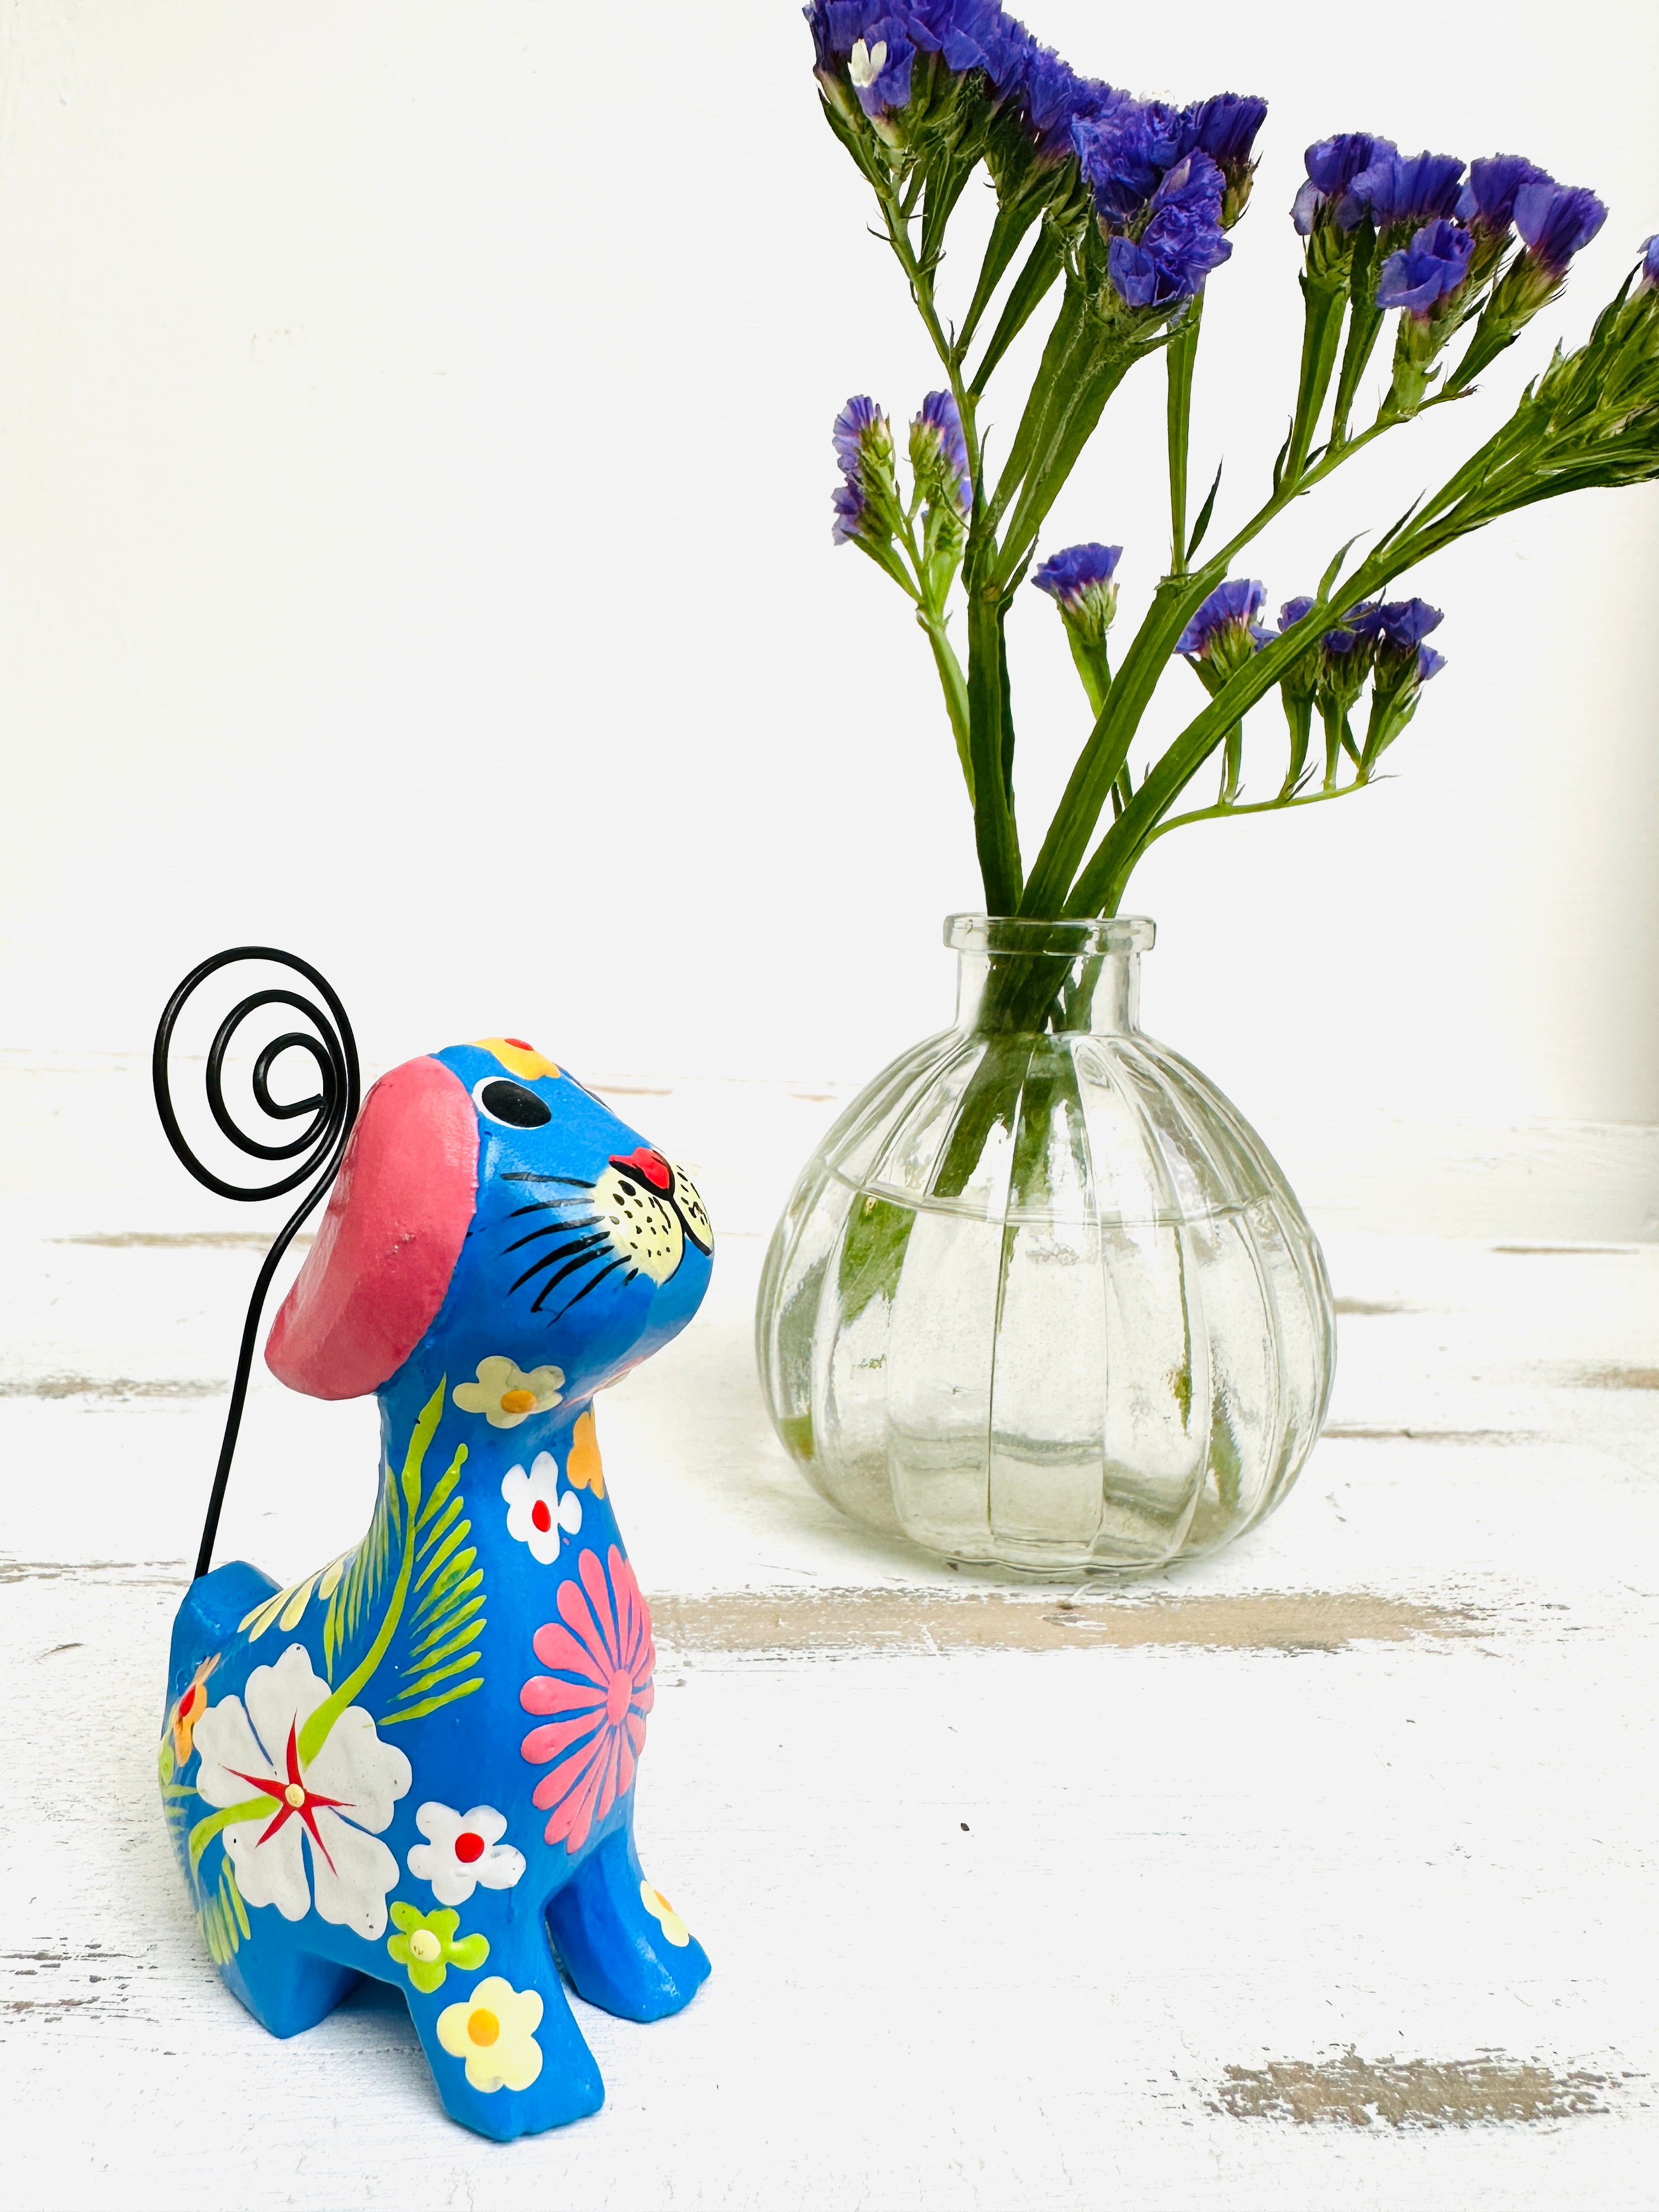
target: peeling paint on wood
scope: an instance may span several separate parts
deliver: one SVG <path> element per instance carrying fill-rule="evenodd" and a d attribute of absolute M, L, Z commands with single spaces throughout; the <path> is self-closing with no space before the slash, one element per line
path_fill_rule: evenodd
<path fill-rule="evenodd" d="M 1540 1441 L 1534 1431 L 1497 1429 L 1432 1429 L 1413 1427 L 1385 1427 L 1352 1424 L 1328 1424 L 1322 1432 L 1322 1440 L 1389 1442 L 1407 1440 L 1418 1443 L 1508 1445 Z"/>
<path fill-rule="evenodd" d="M 170 1378 L 137 1379 L 123 1377 L 98 1378 L 73 1375 L 0 1379 L 0 1397 L 52 1400 L 75 1398 L 125 1401 L 138 1398 L 172 1400 L 194 1400 L 225 1395 L 230 1389 L 228 1381 Z"/>
<path fill-rule="evenodd" d="M 57 1244 L 112 1249 L 214 1249 L 268 1250 L 276 1231 L 275 1228 L 266 1231 L 250 1231 L 151 1232 L 137 1231 L 82 1233 L 62 1236 L 48 1241 Z M 315 1231 L 305 1231 L 290 1240 L 293 1247 L 306 1246 L 313 1242 Z"/>
<path fill-rule="evenodd" d="M 1546 2065 L 1510 2060 L 1493 2052 L 1467 2061 L 1366 2062 L 1352 2050 L 1332 2062 L 1276 2062 L 1258 2069 L 1230 2065 L 1208 2105 L 1211 2110 L 1236 2118 L 1289 2121 L 1297 2124 L 1435 2129 L 1485 2124 L 1525 2124 L 1608 2112 L 1607 2094 L 1613 2085 L 1608 2075 L 1589 2071 L 1554 2072 Z"/>
<path fill-rule="evenodd" d="M 1419 1314 L 1426 1309 L 1402 1302 L 1382 1300 L 1376 1301 L 1339 1297 L 1333 1300 L 1333 1310 L 1338 1316 L 1369 1316 Z"/>
<path fill-rule="evenodd" d="M 945 1656 L 955 1652 L 1053 1652 L 1154 1647 L 1291 1652 L 1335 1652 L 1356 1644 L 1470 1638 L 1486 1632 L 1484 1618 L 1471 1609 L 1380 1595 L 1370 1592 L 1265 1592 L 1232 1595 L 1176 1593 L 1119 1600 L 939 1596 L 925 1591 L 852 1589 L 802 1593 L 732 1593 L 703 1597 L 659 1596 L 650 1601 L 658 1642 L 678 1654 L 764 1655 L 775 1656 Z"/>

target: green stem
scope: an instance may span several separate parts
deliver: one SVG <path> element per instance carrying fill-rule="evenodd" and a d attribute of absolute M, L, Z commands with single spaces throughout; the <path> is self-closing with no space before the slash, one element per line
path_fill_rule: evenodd
<path fill-rule="evenodd" d="M 1351 316 L 1334 409 L 1329 445 L 1340 448 L 1347 442 L 1347 426 L 1358 386 L 1376 344 L 1384 318 L 1372 302 L 1370 273 L 1376 252 L 1376 236 L 1369 220 L 1361 224 L 1354 249 L 1350 282 Z"/>
<path fill-rule="evenodd" d="M 1012 286 L 1001 313 L 969 386 L 975 396 L 982 392 L 989 377 L 1060 273 L 1064 264 L 1064 247 L 1058 235 L 1044 223 L 1020 272 Z M 965 352 L 968 337 L 964 331 L 960 348 Z"/>
<path fill-rule="evenodd" d="M 994 222 L 972 298 L 956 337 L 955 349 L 958 358 L 965 356 L 985 311 L 1020 245 L 1038 216 L 1041 208 L 1036 201 L 1026 201 L 1010 207 L 1000 207 Z"/>
<path fill-rule="evenodd" d="M 1118 820 L 1108 830 L 1072 890 L 1064 911 L 1078 915 L 1115 912 L 1128 877 L 1157 826 L 1187 784 L 1231 729 L 1331 622 L 1331 602 L 1321 597 L 1299 623 L 1260 651 L 1238 670 L 1159 758 Z M 1127 663 L 1114 686 L 1114 697 L 1127 678 Z"/>
<path fill-rule="evenodd" d="M 1335 789 L 1279 795 L 1269 800 L 1244 803 L 1221 803 L 1165 819 L 1146 838 L 1144 848 L 1176 829 L 1202 821 L 1281 811 L 1348 796 L 1370 786 L 1358 781 Z"/>
<path fill-rule="evenodd" d="M 1290 736 L 1289 764 L 1280 795 L 1286 799 L 1294 793 L 1301 778 L 1310 747 L 1314 702 L 1305 695 L 1293 697 L 1287 692 L 1281 692 Z"/>
<path fill-rule="evenodd" d="M 1007 746 L 1012 735 L 1006 719 L 1007 690 L 1001 597 L 989 583 L 969 587 L 968 609 L 969 750 L 973 781 L 975 841 L 988 913 L 1011 915 L 1018 910 L 1021 876 L 1018 843 L 1009 794 Z"/>
<path fill-rule="evenodd" d="M 1069 622 L 1065 624 L 1072 658 L 1083 684 L 1092 714 L 1097 718 L 1103 708 L 1111 680 L 1108 648 L 1103 639 L 1097 645 L 1090 645 Z"/>
<path fill-rule="evenodd" d="M 1192 300 L 1186 320 L 1166 348 L 1166 428 L 1170 506 L 1171 538 L 1170 574 L 1178 576 L 1185 573 L 1188 564 L 1187 502 L 1189 434 L 1194 363 L 1205 295 L 1201 288 Z"/>
<path fill-rule="evenodd" d="M 942 687 L 962 769 L 971 805 L 975 788 L 969 732 L 969 711 L 967 683 L 947 634 L 943 617 L 920 611 L 916 620 L 927 634 Z"/>
<path fill-rule="evenodd" d="M 1107 403 L 1145 347 L 1127 348 L 1120 338 L 1096 335 L 1086 353 L 1084 371 L 1074 384 L 1060 388 L 1035 442 L 1031 464 L 1003 535 L 994 574 L 1001 589 L 1010 589 L 1034 546 L 1042 525 L 1098 422 Z"/>
<path fill-rule="evenodd" d="M 1305 468 L 1335 365 L 1349 293 L 1346 281 L 1334 285 L 1315 283 L 1304 274 L 1300 280 L 1304 296 L 1304 326 L 1297 407 L 1278 480 L 1298 483 Z"/>
<path fill-rule="evenodd" d="M 1079 754 L 1028 879 L 1021 912 L 1041 919 L 1068 910 L 1067 893 L 1109 793 L 1123 767 L 1145 709 L 1164 673 L 1176 640 L 1198 604 L 1224 573 L 1220 562 L 1210 562 L 1194 576 L 1164 579 L 1157 587 L 1152 604 L 1123 660 L 1093 728 Z"/>

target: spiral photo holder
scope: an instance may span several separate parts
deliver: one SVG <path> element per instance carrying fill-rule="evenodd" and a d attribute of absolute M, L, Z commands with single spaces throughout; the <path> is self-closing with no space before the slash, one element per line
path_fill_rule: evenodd
<path fill-rule="evenodd" d="M 174 1152 L 195 1179 L 220 1196 L 249 1203 L 304 1189 L 299 1204 L 274 1239 L 259 1271 L 250 1298 L 195 1571 L 198 1578 L 209 1572 L 232 1459 L 235 1450 L 263 1309 L 276 1271 L 296 1232 L 327 1192 L 337 1173 L 361 1100 L 360 1071 L 355 1037 L 340 998 L 317 969 L 298 957 L 269 946 L 240 946 L 222 951 L 193 969 L 171 994 L 158 1024 L 151 1060 L 156 1111 Z M 215 1124 L 236 1151 L 273 1169 L 270 1179 L 245 1185 L 227 1181 L 196 1156 L 181 1130 L 172 1097 L 169 1060 L 176 1024 L 189 1000 L 207 978 L 240 963 L 259 963 L 289 970 L 313 988 L 317 999 L 274 986 L 252 991 L 232 1007 L 218 1026 L 206 1060 L 205 1097 Z M 252 1014 L 271 1005 L 294 1008 L 312 1029 L 287 1030 L 264 1045 L 255 1060 L 251 1088 L 259 1111 L 277 1122 L 304 1121 L 297 1133 L 283 1144 L 266 1143 L 240 1127 L 223 1097 L 223 1066 L 238 1032 Z M 290 1103 L 273 1098 L 269 1084 L 276 1064 L 289 1051 L 309 1055 L 319 1084 L 314 1094 Z"/>

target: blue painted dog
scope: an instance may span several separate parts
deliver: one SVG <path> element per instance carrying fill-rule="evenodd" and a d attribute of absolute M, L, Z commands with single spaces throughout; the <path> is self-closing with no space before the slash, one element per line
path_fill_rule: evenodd
<path fill-rule="evenodd" d="M 671 1339 L 695 1313 L 708 1282 L 713 1241 L 706 1212 L 688 1179 L 573 1079 L 519 1040 L 453 1048 L 392 1071 L 366 1099 L 315 1244 L 270 1334 L 267 1364 L 289 1386 L 328 1399 L 378 1393 L 383 1435 L 381 1489 L 369 1531 L 356 1549 L 287 1590 L 245 1562 L 222 1565 L 192 1584 L 174 1624 L 160 1770 L 167 1814 L 200 1923 L 225 1982 L 268 2030 L 287 2037 L 319 2021 L 365 1973 L 403 1988 L 446 2109 L 466 2126 L 505 2140 L 596 2111 L 604 2086 L 564 1996 L 549 1937 L 578 1992 L 609 2012 L 646 2021 L 684 2008 L 709 1971 L 705 1954 L 641 1869 L 632 1836 L 635 1773 L 653 1700 L 650 1618 L 622 1546 L 594 1435 L 592 1395 Z"/>

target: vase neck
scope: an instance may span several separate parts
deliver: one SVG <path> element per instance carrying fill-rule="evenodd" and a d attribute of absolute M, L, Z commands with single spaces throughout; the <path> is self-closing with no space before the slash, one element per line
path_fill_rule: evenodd
<path fill-rule="evenodd" d="M 1153 924 L 1141 918 L 1051 921 L 960 915 L 947 921 L 945 940 L 959 953 L 957 1026 L 965 1031 L 1094 1035 L 1132 1033 L 1139 1024 L 1139 956 L 1153 941 Z"/>

